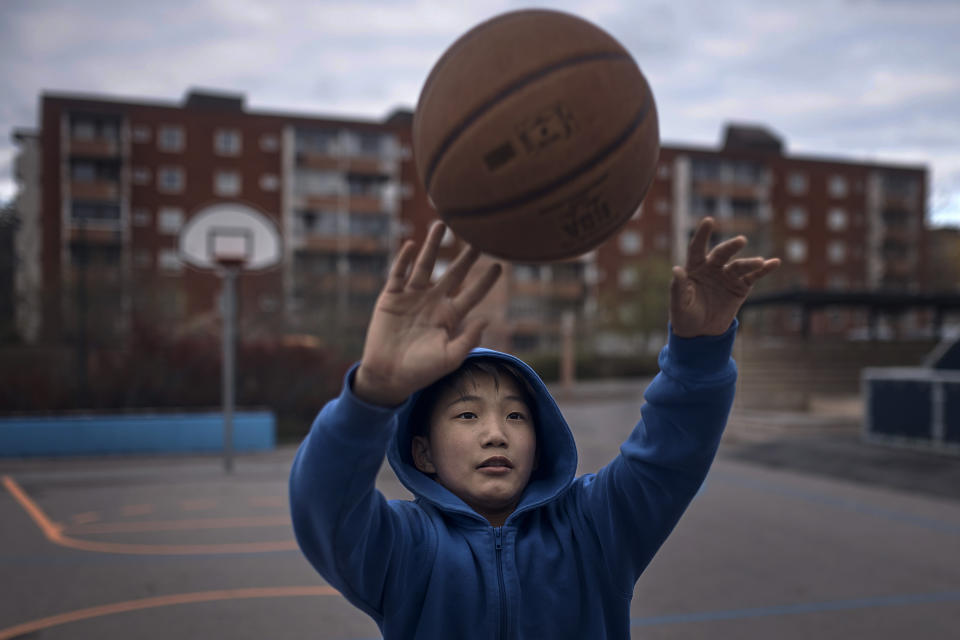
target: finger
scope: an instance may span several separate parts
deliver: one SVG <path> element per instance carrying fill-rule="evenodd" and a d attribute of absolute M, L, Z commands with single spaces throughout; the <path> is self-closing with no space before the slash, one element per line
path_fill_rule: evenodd
<path fill-rule="evenodd" d="M 463 249 L 450 266 L 440 280 L 437 287 L 445 294 L 455 291 L 463 282 L 467 274 L 479 257 L 480 251 L 468 245 Z"/>
<path fill-rule="evenodd" d="M 739 259 L 726 264 L 723 269 L 725 275 L 735 278 L 740 278 L 763 267 L 765 262 L 763 258 L 757 257 L 753 258 Z"/>
<path fill-rule="evenodd" d="M 456 309 L 463 314 L 467 314 L 471 310 L 488 294 L 499 278 L 502 272 L 502 266 L 498 263 L 490 266 L 481 277 L 465 288 L 454 298 L 453 303 Z"/>
<path fill-rule="evenodd" d="M 452 339 L 449 343 L 449 347 L 450 353 L 459 365 L 466 357 L 473 348 L 479 346 L 483 332 L 486 328 L 489 322 L 486 318 L 475 317 L 467 320 L 463 325 L 459 334 Z"/>
<path fill-rule="evenodd" d="M 700 222 L 688 247 L 687 262 L 686 260 L 687 270 L 691 270 L 700 265 L 705 261 L 706 251 L 710 237 L 714 227 L 714 220 L 710 217 L 706 217 Z"/>
<path fill-rule="evenodd" d="M 416 244 L 412 241 L 407 239 L 402 246 L 393 264 L 389 273 L 385 290 L 394 293 L 402 291 L 407 280 L 409 267 L 416 253 Z"/>
<path fill-rule="evenodd" d="M 744 248 L 747 243 L 747 239 L 741 235 L 725 241 L 717 245 L 707 256 L 706 261 L 711 264 L 720 265 L 726 265 L 734 255 Z"/>
<path fill-rule="evenodd" d="M 749 286 L 751 286 L 761 278 L 776 270 L 782 264 L 779 258 L 773 258 L 765 261 L 762 267 L 753 272 L 748 274 L 743 277 L 744 282 Z"/>
<path fill-rule="evenodd" d="M 416 289 L 422 289 L 429 286 L 431 276 L 433 271 L 441 241 L 446 230 L 446 226 L 439 221 L 433 223 L 428 232 L 425 242 L 418 255 L 407 286 Z"/>

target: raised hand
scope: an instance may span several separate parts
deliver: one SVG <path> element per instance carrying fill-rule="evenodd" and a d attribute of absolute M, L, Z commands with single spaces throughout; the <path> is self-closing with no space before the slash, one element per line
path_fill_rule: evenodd
<path fill-rule="evenodd" d="M 382 406 L 398 406 L 413 392 L 427 386 L 459 366 L 472 348 L 478 345 L 487 321 L 470 313 L 494 285 L 502 272 L 499 264 L 491 265 L 482 275 L 467 286 L 461 286 L 481 253 L 470 246 L 464 249 L 437 282 L 430 281 L 441 240 L 446 230 L 446 226 L 438 222 L 432 226 L 419 253 L 413 241 L 407 241 L 400 250 L 393 264 L 387 281 L 377 300 L 368 328 L 361 362 L 354 379 L 353 391 L 362 400 Z"/>
<path fill-rule="evenodd" d="M 780 266 L 780 259 L 765 259 L 760 257 L 732 259 L 747 243 L 745 236 L 738 236 L 721 243 L 707 253 L 708 243 L 714 227 L 714 220 L 708 217 L 701 220 L 690 243 L 685 267 L 674 266 L 670 297 L 670 321 L 673 334 L 682 337 L 693 337 L 703 335 L 720 335 L 727 330 L 756 282 Z"/>

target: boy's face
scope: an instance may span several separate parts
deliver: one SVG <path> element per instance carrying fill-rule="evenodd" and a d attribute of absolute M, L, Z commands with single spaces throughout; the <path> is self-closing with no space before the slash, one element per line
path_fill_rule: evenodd
<path fill-rule="evenodd" d="M 415 464 L 420 471 L 435 475 L 438 482 L 460 498 L 495 526 L 500 526 L 517 505 L 535 466 L 536 452 L 536 437 L 532 414 L 515 383 L 506 375 L 499 376 L 499 385 L 490 375 L 478 374 L 463 382 L 460 389 L 450 389 L 439 396 L 431 414 L 430 437 L 416 436 L 413 440 L 412 451 Z"/>

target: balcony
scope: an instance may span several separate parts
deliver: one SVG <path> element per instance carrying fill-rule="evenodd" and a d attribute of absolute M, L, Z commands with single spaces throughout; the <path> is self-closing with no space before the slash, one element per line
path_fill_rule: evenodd
<path fill-rule="evenodd" d="M 754 199 L 761 196 L 764 188 L 762 184 L 745 184 L 737 182 L 724 181 L 719 179 L 697 179 L 695 178 L 693 182 L 693 195 L 703 197 L 713 197 L 717 198 L 722 197 Z"/>
<path fill-rule="evenodd" d="M 69 154 L 79 156 L 103 158 L 110 158 L 120 156 L 120 147 L 117 140 L 105 137 L 96 137 L 94 138 L 71 138 L 69 144 Z"/>
<path fill-rule="evenodd" d="M 67 241 L 72 244 L 76 244 L 81 243 L 98 246 L 111 245 L 120 245 L 122 240 L 119 224 L 110 222 L 110 221 L 100 224 L 94 221 L 87 223 L 85 227 L 77 226 L 71 226 L 67 228 Z"/>
<path fill-rule="evenodd" d="M 341 171 L 352 174 L 378 176 L 391 175 L 399 171 L 399 161 L 383 156 L 356 156 L 348 157 L 332 155 L 328 153 L 317 151 L 298 151 L 296 157 L 296 163 L 298 167 L 311 169 Z"/>
<path fill-rule="evenodd" d="M 70 187 L 71 198 L 82 200 L 113 201 L 118 200 L 120 195 L 120 187 L 118 182 L 105 180 L 97 180 L 93 181 L 72 181 Z"/>
<path fill-rule="evenodd" d="M 383 253 L 389 250 L 389 238 L 385 236 L 362 236 L 319 234 L 307 234 L 297 235 L 294 240 L 295 248 L 306 251 L 339 252 L 359 253 L 364 254 Z"/>

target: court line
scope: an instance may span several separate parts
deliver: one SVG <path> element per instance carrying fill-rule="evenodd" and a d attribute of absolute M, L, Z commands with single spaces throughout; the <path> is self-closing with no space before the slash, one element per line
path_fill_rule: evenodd
<path fill-rule="evenodd" d="M 246 528 L 280 526 L 291 526 L 291 521 L 288 515 L 281 516 L 265 516 L 222 518 L 170 520 L 123 522 L 110 522 L 72 525 L 64 527 L 63 533 L 76 534 L 119 533 L 209 529 L 242 527 Z"/>
<path fill-rule="evenodd" d="M 934 604 L 960 601 L 960 590 L 934 593 L 915 594 L 804 603 L 777 606 L 698 612 L 631 619 L 631 627 L 646 627 L 687 623 L 743 619 L 812 613 L 855 610 L 860 609 L 923 604 Z"/>
<path fill-rule="evenodd" d="M 251 588 L 185 593 L 126 601 L 76 610 L 27 622 L 0 630 L 0 640 L 10 640 L 27 634 L 70 623 L 93 618 L 152 608 L 185 604 L 221 601 L 225 600 L 309 596 L 325 596 L 340 595 L 338 591 L 328 586 L 295 586 L 291 587 Z"/>
<path fill-rule="evenodd" d="M 231 553 L 261 553 L 294 550 L 298 548 L 294 540 L 272 541 L 244 543 L 225 543 L 181 545 L 163 545 L 103 542 L 84 540 L 65 535 L 63 525 L 52 521 L 16 482 L 11 476 L 5 475 L 0 480 L 4 486 L 33 520 L 50 542 L 64 547 L 87 551 L 147 555 L 201 555 Z"/>

